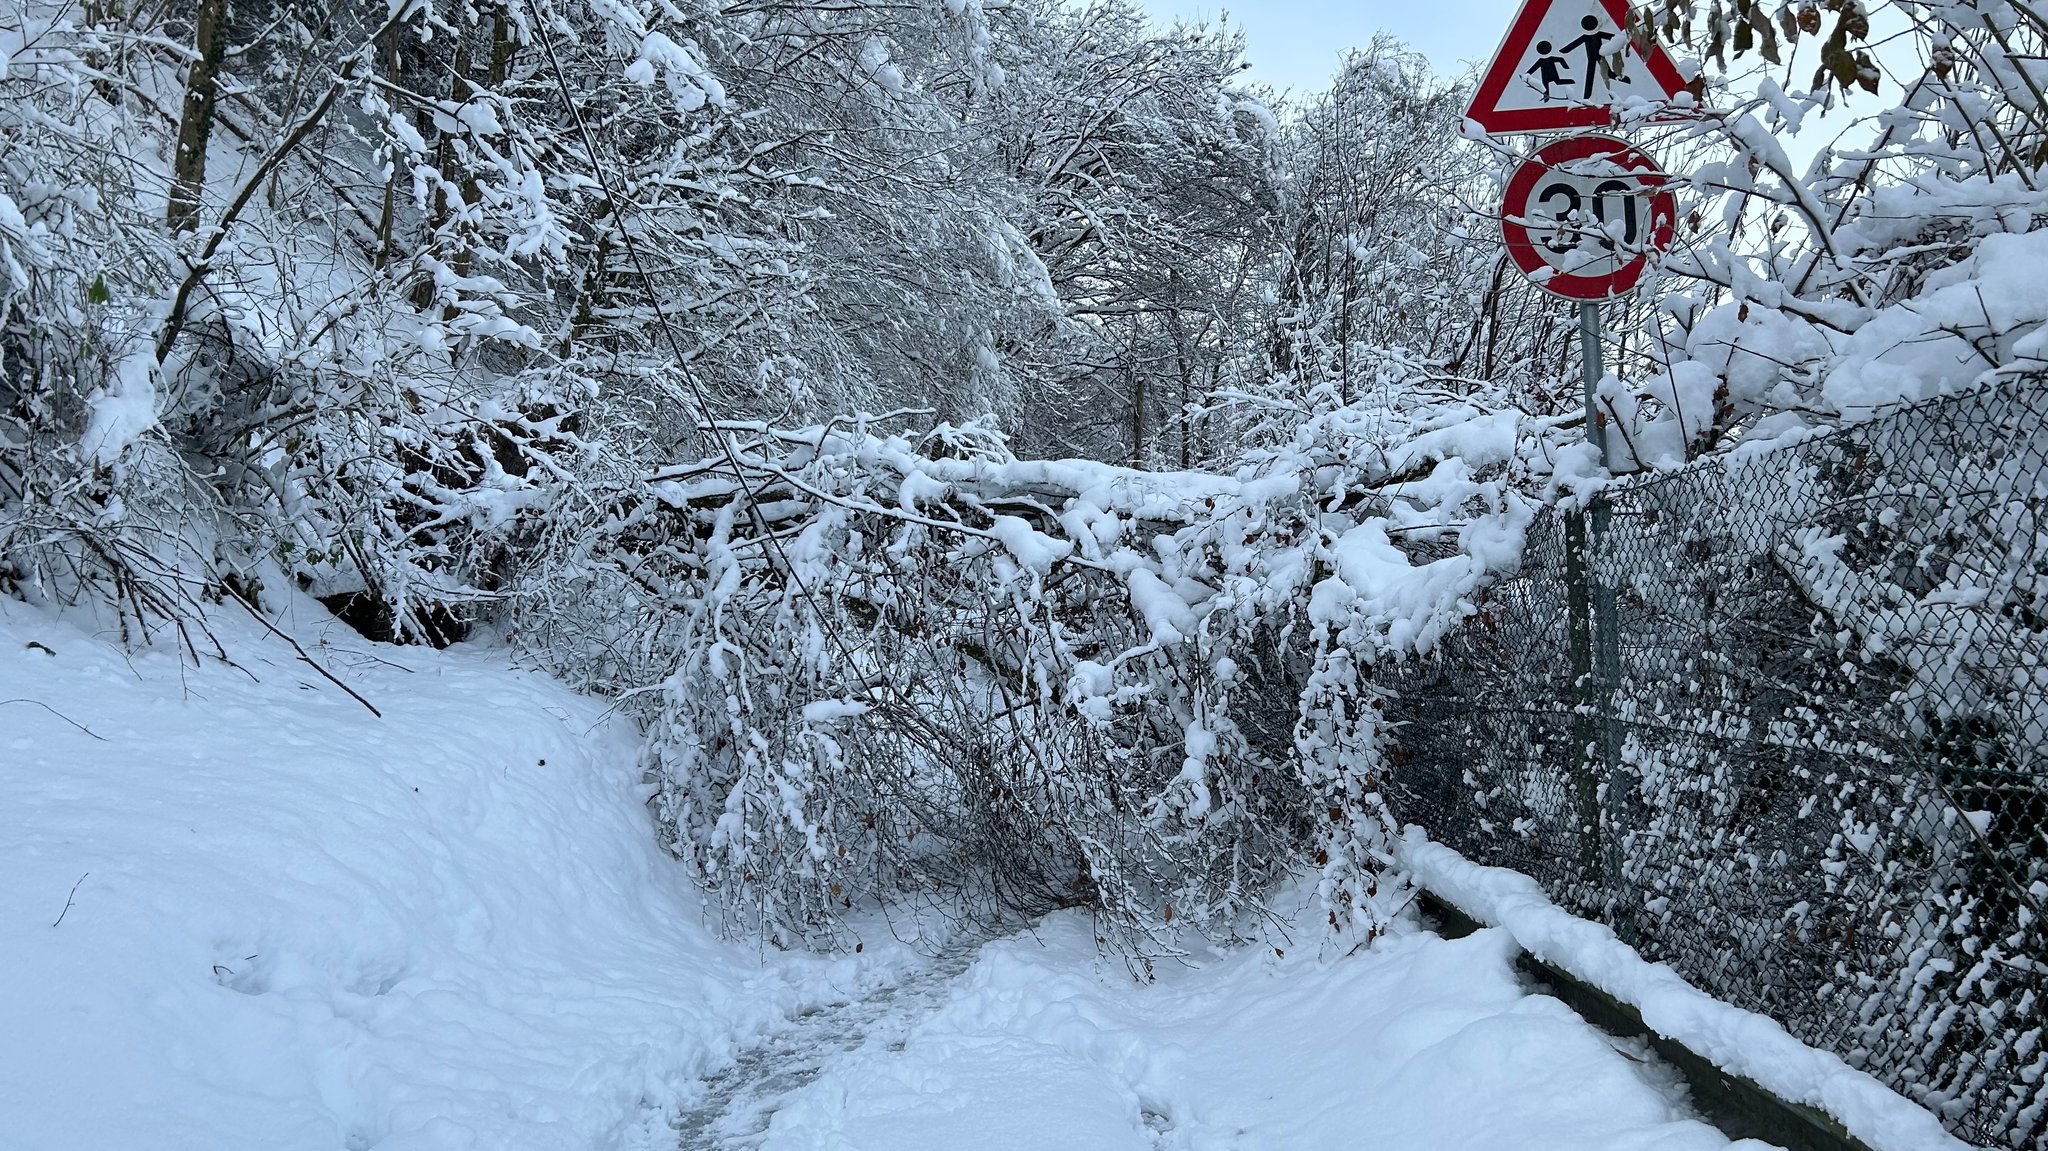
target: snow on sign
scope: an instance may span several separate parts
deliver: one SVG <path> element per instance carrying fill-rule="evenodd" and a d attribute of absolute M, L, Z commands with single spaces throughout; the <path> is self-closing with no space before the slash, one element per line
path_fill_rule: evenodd
<path fill-rule="evenodd" d="M 1685 81 L 1661 46 L 1650 41 L 1647 53 L 1623 32 L 1628 0 L 1526 0 L 1479 84 L 1466 115 L 1490 134 L 1549 131 L 1604 126 L 1614 121 L 1616 106 L 1639 100 L 1656 104 L 1670 103 L 1683 90 Z"/>
<path fill-rule="evenodd" d="M 1651 256 L 1669 246 L 1675 227 L 1675 206 L 1664 174 L 1650 157 L 1619 138 L 1591 135 L 1560 139 L 1540 149 L 1511 177 L 1503 199 L 1503 234 L 1510 257 L 1527 277 L 1549 292 L 1572 299 L 1598 301 L 1625 294 L 1640 280 Z"/>

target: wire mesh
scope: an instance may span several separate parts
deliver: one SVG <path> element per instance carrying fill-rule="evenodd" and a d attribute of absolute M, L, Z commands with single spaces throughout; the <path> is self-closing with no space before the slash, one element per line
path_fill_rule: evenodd
<path fill-rule="evenodd" d="M 1624 939 L 1722 999 L 1766 1014 L 1932 1109 L 1958 1136 L 1984 1146 L 2040 1147 L 2048 1132 L 2048 1060 L 2042 999 L 2048 992 L 2048 774 L 2048 376 L 2035 374 L 1779 448 L 1736 453 L 1611 491 L 1606 508 L 1546 514 L 1531 527 L 1522 573 L 1493 587 L 1459 633 L 1429 656 L 1378 669 L 1396 727 L 1390 797 L 1397 814 L 1473 858 L 1534 875 L 1563 906 L 1609 923 Z"/>

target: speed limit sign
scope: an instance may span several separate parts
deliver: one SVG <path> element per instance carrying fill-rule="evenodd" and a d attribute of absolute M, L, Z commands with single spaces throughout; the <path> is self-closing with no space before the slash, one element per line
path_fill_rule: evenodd
<path fill-rule="evenodd" d="M 1668 247 L 1674 233 L 1675 207 L 1664 174 L 1650 157 L 1621 139 L 1590 134 L 1558 140 L 1536 151 L 1509 180 L 1503 203 L 1503 231 L 1508 253 L 1523 273 L 1542 288 L 1557 295 L 1586 302 L 1611 299 L 1629 292 L 1640 280 L 1652 258 Z"/>

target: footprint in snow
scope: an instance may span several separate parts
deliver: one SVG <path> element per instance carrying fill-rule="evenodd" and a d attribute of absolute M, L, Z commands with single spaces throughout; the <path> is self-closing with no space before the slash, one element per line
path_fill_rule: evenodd
<path fill-rule="evenodd" d="M 858 1048 L 879 1031 L 901 1031 L 907 1023 L 940 1007 L 952 982 L 970 966 L 981 945 L 977 942 L 948 948 L 926 966 L 860 1000 L 811 1011 L 792 1020 L 789 1027 L 741 1054 L 732 1066 L 706 1080 L 705 1096 L 675 1119 L 679 1151 L 755 1151 L 763 1144 L 772 1118 L 789 1096 L 815 1080 L 839 1058 Z"/>

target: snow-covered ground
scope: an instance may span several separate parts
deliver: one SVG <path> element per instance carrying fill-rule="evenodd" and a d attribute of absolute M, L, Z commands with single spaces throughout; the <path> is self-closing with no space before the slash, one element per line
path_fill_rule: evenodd
<path fill-rule="evenodd" d="M 1086 916 L 1070 912 L 933 969 L 882 937 L 846 960 L 769 953 L 714 940 L 680 867 L 655 849 L 630 737 L 602 709 L 482 644 L 441 652 L 370 645 L 310 609 L 285 622 L 316 657 L 384 713 L 380 720 L 250 622 L 224 613 L 220 631 L 238 665 L 180 662 L 169 643 L 130 653 L 71 621 L 0 599 L 0 1079 L 0 1146 L 10 1151 L 152 1148 L 378 1151 L 758 1147 L 779 1151 L 1433 1148 L 1711 1151 L 1728 1141 L 1690 1115 L 1672 1072 L 1518 983 L 1504 931 L 1447 942 L 1408 922 L 1369 951 L 1319 956 L 1313 943 L 1242 949 L 1163 966 L 1146 986 L 1097 953 Z"/>
<path fill-rule="evenodd" d="M 1518 1151 L 1707 1151 L 1732 1145 L 1717 1130 L 1691 1117 L 1675 1073 L 1635 1046 L 1612 1042 L 1555 999 L 1528 994 L 1513 973 L 1514 943 L 1498 930 L 1449 941 L 1409 924 L 1367 952 L 1330 958 L 1246 948 L 1190 966 L 1160 967 L 1155 984 L 1135 986 L 1119 967 L 1098 961 L 1085 917 L 1063 913 L 1030 934 L 991 944 L 936 1013 L 893 1032 L 881 1032 L 788 1099 L 770 1127 L 766 1151 L 1002 1151 L 1027 1148 L 1066 1151 L 1251 1151 L 1514 1149 Z"/>
<path fill-rule="evenodd" d="M 1691 986 L 1669 966 L 1647 962 L 1605 925 L 1572 916 L 1554 904 L 1536 881 L 1513 870 L 1477 865 L 1411 827 L 1397 843 L 1397 862 L 1412 878 L 1478 921 L 1497 925 L 1529 953 L 1635 1009 L 1646 1026 L 1708 1060 L 1723 1071 L 1747 1078 L 1780 1099 L 1812 1107 L 1842 1126 L 1851 1138 L 1874 1151 L 1968 1151 L 1970 1146 L 1946 1131 L 1934 1115 L 1832 1053 L 1806 1046 L 1771 1018 L 1724 1003 Z"/>
<path fill-rule="evenodd" d="M 168 641 L 130 655 L 73 624 L 0 597 L 0 850 L 0 1147 L 10 1151 L 188 1150 L 446 1151 L 674 1146 L 669 1116 L 702 1093 L 699 1080 L 790 1015 L 863 992 L 905 961 L 903 949 L 870 945 L 855 961 L 786 956 L 717 942 L 702 926 L 697 896 L 676 864 L 655 848 L 628 733 L 603 721 L 603 709 L 490 649 L 396 649 L 367 643 L 311 608 L 287 623 L 319 660 L 384 712 L 379 720 L 229 607 L 217 621 L 235 666 L 181 664 Z"/>

